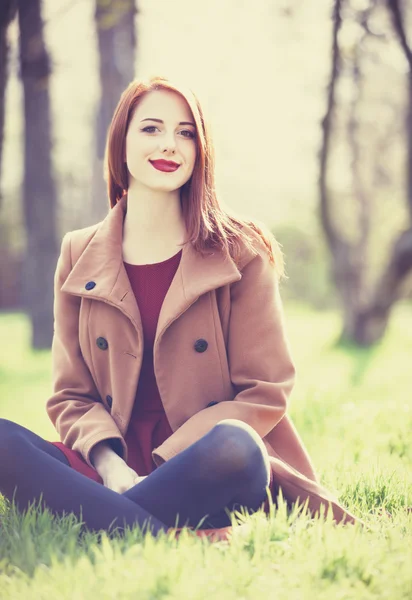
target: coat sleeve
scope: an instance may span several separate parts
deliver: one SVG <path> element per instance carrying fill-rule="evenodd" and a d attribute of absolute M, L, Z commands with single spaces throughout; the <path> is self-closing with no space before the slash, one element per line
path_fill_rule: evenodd
<path fill-rule="evenodd" d="M 54 331 L 52 345 L 52 371 L 53 393 L 46 403 L 46 411 L 65 445 L 81 454 L 89 466 L 93 466 L 90 460 L 90 451 L 99 441 L 108 440 L 116 452 L 122 456 L 126 456 L 126 444 L 115 422 L 103 404 L 91 374 L 83 358 L 79 343 L 79 314 L 81 297 L 62 292 L 61 288 L 71 269 L 70 232 L 63 238 L 54 278 Z"/>
<path fill-rule="evenodd" d="M 295 370 L 285 330 L 285 322 L 277 274 L 262 243 L 258 250 L 258 254 L 251 259 L 243 269 L 241 279 L 231 285 L 231 304 L 227 352 L 231 380 L 236 392 L 233 400 L 223 401 L 202 410 L 192 416 L 163 443 L 152 452 L 154 460 L 158 466 L 204 436 L 215 424 L 224 419 L 238 419 L 250 425 L 263 438 L 274 428 L 285 415 L 288 399 L 294 384 Z"/>

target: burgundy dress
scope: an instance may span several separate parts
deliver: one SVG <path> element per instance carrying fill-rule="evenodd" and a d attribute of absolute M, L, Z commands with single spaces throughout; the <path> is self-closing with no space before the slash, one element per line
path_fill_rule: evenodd
<path fill-rule="evenodd" d="M 153 347 L 158 319 L 162 303 L 180 262 L 182 249 L 176 254 L 163 262 L 144 265 L 135 265 L 124 263 L 140 311 L 144 337 L 144 352 L 141 370 L 134 404 L 129 425 L 125 437 L 125 441 L 128 448 L 128 457 L 127 464 L 141 476 L 147 475 L 157 468 L 152 458 L 152 450 L 162 444 L 172 433 L 170 426 L 165 413 L 155 378 L 153 360 Z M 72 468 L 99 483 L 104 483 L 97 471 L 88 465 L 79 452 L 73 450 L 67 447 L 61 442 L 51 442 L 63 451 Z M 270 491 L 274 502 L 278 491 L 272 477 L 271 471 Z M 265 511 L 269 511 L 269 504 L 266 500 Z"/>

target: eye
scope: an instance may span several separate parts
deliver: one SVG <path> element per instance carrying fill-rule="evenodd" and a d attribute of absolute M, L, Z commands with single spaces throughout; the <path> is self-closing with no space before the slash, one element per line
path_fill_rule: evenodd
<path fill-rule="evenodd" d="M 145 132 L 152 133 L 147 130 L 151 129 L 149 130 L 158 129 L 155 126 L 147 126 L 140 130 L 143 132 Z"/>
<path fill-rule="evenodd" d="M 189 134 L 182 137 L 187 137 L 189 139 L 194 139 L 195 135 L 192 131 L 188 130 L 182 130 L 181 134 Z"/>

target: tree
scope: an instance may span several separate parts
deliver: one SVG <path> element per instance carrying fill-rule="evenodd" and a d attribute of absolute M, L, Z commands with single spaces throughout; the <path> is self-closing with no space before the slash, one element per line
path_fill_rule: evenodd
<path fill-rule="evenodd" d="M 51 71 L 49 58 L 43 37 L 43 26 L 41 12 L 41 0 L 17 0 L 18 7 L 20 64 L 24 101 L 24 161 L 23 208 L 27 238 L 27 248 L 24 266 L 24 302 L 32 324 L 32 346 L 38 349 L 50 347 L 53 335 L 53 278 L 58 254 L 56 230 L 56 192 L 51 163 L 51 124 L 49 90 L 49 80 Z"/>
<path fill-rule="evenodd" d="M 95 9 L 95 25 L 98 39 L 101 93 L 95 128 L 96 134 L 96 148 L 93 166 L 92 185 L 92 202 L 91 219 L 93 223 L 105 217 L 109 208 L 108 195 L 103 176 L 103 164 L 108 127 L 121 94 L 133 78 L 134 70 L 136 40 L 134 22 L 136 11 L 134 0 L 96 0 Z"/>
<path fill-rule="evenodd" d="M 356 241 L 350 240 L 343 234 L 342 219 L 333 219 L 333 197 L 327 178 L 333 137 L 336 127 L 336 94 L 337 84 L 342 72 L 342 57 L 339 42 L 339 35 L 342 24 L 342 10 L 345 0 L 335 0 L 333 15 L 332 60 L 330 80 L 328 90 L 326 111 L 322 123 L 322 145 L 320 155 L 319 195 L 320 199 L 320 217 L 322 226 L 331 255 L 333 275 L 343 305 L 343 328 L 340 341 L 347 340 L 363 346 L 368 346 L 380 340 L 385 332 L 392 308 L 402 295 L 402 284 L 412 269 L 412 91 L 412 68 L 411 53 L 406 41 L 401 13 L 397 0 L 388 0 L 388 5 L 392 12 L 397 31 L 409 63 L 409 92 L 407 128 L 408 152 L 408 182 L 407 199 L 409 207 L 409 222 L 392 245 L 385 265 L 372 288 L 367 291 L 366 277 L 367 271 L 367 245 L 370 228 L 370 207 L 367 194 L 364 190 L 359 172 L 360 155 L 358 151 L 359 138 L 356 134 L 357 124 L 356 113 L 357 107 L 356 96 L 350 108 L 351 113 L 348 128 L 349 142 L 352 154 L 352 193 L 359 208 L 358 224 L 360 233 Z M 358 14 L 358 22 L 366 35 L 374 35 L 369 28 L 368 19 L 377 2 L 371 1 L 367 7 Z M 360 72 L 358 47 L 352 54 L 352 72 L 358 86 L 361 76 Z"/>
<path fill-rule="evenodd" d="M 8 52 L 7 31 L 9 23 L 14 19 L 16 12 L 17 5 L 15 0 L 4 0 L 0 5 L 0 173 L 1 175 L 2 161 L 2 154 L 4 135 L 5 96 L 8 74 Z M 1 205 L 1 192 L 0 194 L 0 207 Z"/>

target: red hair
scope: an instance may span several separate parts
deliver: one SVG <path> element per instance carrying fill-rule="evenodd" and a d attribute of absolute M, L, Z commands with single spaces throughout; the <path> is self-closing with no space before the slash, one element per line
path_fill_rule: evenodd
<path fill-rule="evenodd" d="M 245 225 L 253 229 L 266 248 L 270 262 L 274 264 L 278 277 L 284 276 L 284 265 L 283 254 L 277 241 L 264 224 L 256 220 L 252 221 L 235 214 L 233 210 L 220 204 L 215 191 L 214 156 L 214 149 L 209 128 L 197 96 L 190 90 L 176 84 L 164 77 L 156 76 L 146 80 L 133 80 L 122 94 L 113 116 L 108 133 L 105 160 L 105 177 L 107 181 L 110 208 L 114 207 L 123 195 L 127 193 L 128 183 L 128 169 L 124 161 L 126 136 L 131 119 L 140 100 L 148 93 L 155 90 L 165 90 L 177 93 L 186 101 L 192 113 L 196 126 L 196 136 L 197 154 L 192 176 L 181 188 L 180 193 L 181 208 L 189 238 L 195 249 L 203 254 L 214 248 L 219 248 L 229 253 L 237 264 L 242 252 L 242 247 L 247 246 L 253 254 L 257 254 L 254 244 L 255 239 L 246 232 Z"/>

